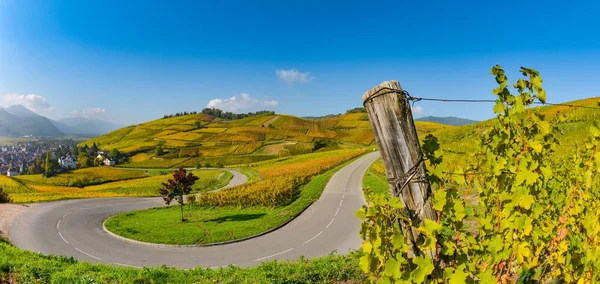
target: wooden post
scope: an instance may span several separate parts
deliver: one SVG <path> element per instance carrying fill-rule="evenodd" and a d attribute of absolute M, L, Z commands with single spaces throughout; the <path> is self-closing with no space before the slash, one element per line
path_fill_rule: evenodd
<path fill-rule="evenodd" d="M 393 196 L 400 197 L 413 224 L 413 228 L 404 225 L 403 230 L 413 245 L 413 252 L 418 256 L 420 252 L 416 245 L 420 241 L 421 235 L 416 229 L 423 224 L 425 219 L 437 220 L 437 216 L 432 207 L 430 198 L 431 194 L 431 189 L 426 176 L 426 170 L 409 103 L 401 88 L 399 82 L 394 80 L 385 82 L 363 94 L 363 103 L 367 111 L 369 118 L 381 155 L 385 168 L 389 186 Z"/>

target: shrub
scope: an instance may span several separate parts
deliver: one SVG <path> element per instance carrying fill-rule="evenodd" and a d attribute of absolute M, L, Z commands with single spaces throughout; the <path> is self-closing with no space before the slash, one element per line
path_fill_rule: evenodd
<path fill-rule="evenodd" d="M 13 200 L 9 197 L 8 193 L 5 192 L 4 187 L 5 186 L 1 186 L 0 189 L 0 203 L 11 203 L 12 201 Z"/>

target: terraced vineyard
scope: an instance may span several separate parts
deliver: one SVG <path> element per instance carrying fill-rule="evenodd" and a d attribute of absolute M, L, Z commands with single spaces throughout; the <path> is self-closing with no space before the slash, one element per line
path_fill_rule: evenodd
<path fill-rule="evenodd" d="M 287 115 L 258 115 L 236 120 L 229 121 L 203 114 L 197 114 L 160 119 L 146 123 L 127 127 L 82 143 L 90 146 L 95 142 L 102 150 L 111 150 L 115 148 L 131 157 L 130 163 L 119 166 L 134 168 L 154 168 L 193 167 L 199 166 L 208 167 L 249 164 L 285 156 L 305 154 L 317 151 L 326 151 L 347 148 L 358 148 L 374 145 L 374 138 L 366 113 L 351 113 L 315 120 L 304 119 Z M 417 122 L 417 129 L 422 135 L 440 129 L 453 127 L 429 122 Z M 159 147 L 165 151 L 155 151 Z"/>

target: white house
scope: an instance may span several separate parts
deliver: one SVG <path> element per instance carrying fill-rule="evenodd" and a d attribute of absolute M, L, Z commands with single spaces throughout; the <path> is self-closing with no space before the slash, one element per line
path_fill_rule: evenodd
<path fill-rule="evenodd" d="M 14 168 L 10 168 L 9 170 L 8 168 L 7 175 L 9 177 L 13 177 L 18 175 L 18 170 Z"/>
<path fill-rule="evenodd" d="M 108 158 L 105 158 L 103 162 L 105 166 L 110 167 L 116 166 L 115 165 L 115 161 Z"/>
<path fill-rule="evenodd" d="M 73 169 L 77 167 L 77 163 L 76 159 L 69 155 L 67 156 L 65 156 L 58 159 L 59 164 L 64 168 L 71 169 L 69 168 L 73 168 Z"/>

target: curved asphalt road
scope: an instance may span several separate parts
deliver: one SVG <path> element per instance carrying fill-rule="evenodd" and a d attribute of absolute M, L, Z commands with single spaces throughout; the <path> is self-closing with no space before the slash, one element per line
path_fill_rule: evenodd
<path fill-rule="evenodd" d="M 70 256 L 82 261 L 99 262 L 123 266 L 144 267 L 154 267 L 164 265 L 181 268 L 226 266 L 231 264 L 239 266 L 250 266 L 274 259 L 294 259 L 300 256 L 313 257 L 325 255 L 333 251 L 343 253 L 359 248 L 362 241 L 359 236 L 360 221 L 354 214 L 365 201 L 362 192 L 362 178 L 369 165 L 379 157 L 378 153 L 370 153 L 360 158 L 336 173 L 328 183 L 320 199 L 294 220 L 280 229 L 260 237 L 237 243 L 209 247 L 187 248 L 169 248 L 141 245 L 118 239 L 107 234 L 102 228 L 103 221 L 113 215 L 129 211 L 159 206 L 163 204 L 161 198 L 119 198 L 71 200 L 40 204 L 29 209 L 16 218 L 10 230 L 12 243 L 21 248 L 46 254 Z M 230 185 L 245 183 L 245 176 L 233 171 L 234 175 Z"/>

